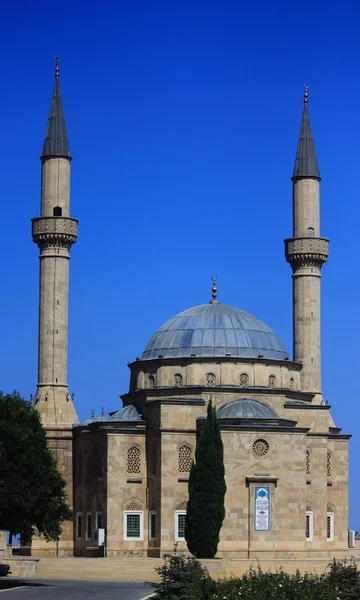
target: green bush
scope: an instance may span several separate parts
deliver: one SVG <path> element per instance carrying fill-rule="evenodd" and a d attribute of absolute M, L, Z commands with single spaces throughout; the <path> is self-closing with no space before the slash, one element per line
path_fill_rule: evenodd
<path fill-rule="evenodd" d="M 355 564 L 334 560 L 329 567 L 329 572 L 322 575 L 301 575 L 299 571 L 294 575 L 290 575 L 281 570 L 275 573 L 263 572 L 260 568 L 256 569 L 252 568 L 240 578 L 233 578 L 225 580 L 213 580 L 209 575 L 205 567 L 195 558 L 176 554 L 176 547 L 174 555 L 164 555 L 164 565 L 156 570 L 161 578 L 161 582 L 151 584 L 156 590 L 154 600 L 279 600 L 360 600 L 360 575 Z"/>
<path fill-rule="evenodd" d="M 153 600 L 200 600 L 211 598 L 211 593 L 215 590 L 214 583 L 209 576 L 206 568 L 202 566 L 200 562 L 193 557 L 186 557 L 183 555 L 178 555 L 175 547 L 175 553 L 172 555 L 164 554 L 164 565 L 155 569 L 161 579 L 160 583 L 150 583 L 157 590 Z"/>

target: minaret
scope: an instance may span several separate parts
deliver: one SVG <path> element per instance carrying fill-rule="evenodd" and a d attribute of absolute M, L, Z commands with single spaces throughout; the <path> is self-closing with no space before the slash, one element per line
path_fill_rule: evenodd
<path fill-rule="evenodd" d="M 55 80 L 50 111 L 41 159 L 42 164 L 40 217 L 32 219 L 32 239 L 39 246 L 40 254 L 39 333 L 38 344 L 38 379 L 35 405 L 40 414 L 45 428 L 68 428 L 79 421 L 71 397 L 68 392 L 67 374 L 68 332 L 69 254 L 71 246 L 77 240 L 78 221 L 70 216 L 70 168 L 71 158 L 59 86 L 59 59 L 56 59 Z"/>
<path fill-rule="evenodd" d="M 294 361 L 302 364 L 301 379 L 302 391 L 310 392 L 321 395 L 321 362 L 320 339 L 320 297 L 321 267 L 328 257 L 328 240 L 320 236 L 319 186 L 321 178 L 315 152 L 308 111 L 308 86 L 305 86 L 304 105 L 299 138 L 292 180 L 293 184 L 293 237 L 285 240 L 285 248 L 286 260 L 290 263 L 293 273 L 293 325 Z"/>

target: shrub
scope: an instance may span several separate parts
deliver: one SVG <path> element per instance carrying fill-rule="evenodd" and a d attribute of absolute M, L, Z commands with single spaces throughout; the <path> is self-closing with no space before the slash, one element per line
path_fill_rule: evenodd
<path fill-rule="evenodd" d="M 175 551 L 173 555 L 164 554 L 164 565 L 155 569 L 161 578 L 160 583 L 150 583 L 156 589 L 155 600 L 201 600 L 210 598 L 213 590 L 215 589 L 214 584 L 208 574 L 206 568 L 202 566 L 200 562 L 193 557 L 187 557 L 183 555 L 177 555 L 175 546 Z"/>
<path fill-rule="evenodd" d="M 302 576 L 298 570 L 295 575 L 289 575 L 282 570 L 272 573 L 252 568 L 240 578 L 232 578 L 225 580 L 214 580 L 209 576 L 207 571 L 196 558 L 176 554 L 175 547 L 175 555 L 164 555 L 164 565 L 156 570 L 161 575 L 161 582 L 150 584 L 157 589 L 153 600 L 293 600 L 360 600 L 360 575 L 354 563 L 335 561 L 330 565 L 330 571 L 321 575 L 306 574 Z"/>
<path fill-rule="evenodd" d="M 360 596 L 360 574 L 355 563 L 351 561 L 347 562 L 346 559 L 344 561 L 334 560 L 330 565 L 330 570 L 328 578 L 331 585 L 342 593 L 340 596 L 342 600 L 359 600 Z"/>

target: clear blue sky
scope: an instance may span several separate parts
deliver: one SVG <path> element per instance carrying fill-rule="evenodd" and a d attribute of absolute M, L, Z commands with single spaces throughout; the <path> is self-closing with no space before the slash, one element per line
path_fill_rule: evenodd
<path fill-rule="evenodd" d="M 292 346 L 291 305 L 291 271 L 284 258 L 283 239 L 292 235 L 291 176 L 302 109 L 303 83 L 310 84 L 309 108 L 322 177 L 321 190 L 322 235 L 331 239 L 331 255 L 323 270 L 323 390 L 337 425 L 354 435 L 351 445 L 351 526 L 360 529 L 360 480 L 356 463 L 360 449 L 358 393 L 359 349 L 359 194 L 358 189 L 360 80 L 359 76 L 359 9 L 354 2 L 244 2 L 220 0 L 69 2 L 19 1 L 3 6 L 0 38 L 2 85 L 0 108 L 1 284 L 0 388 L 7 392 L 16 387 L 26 398 L 36 390 L 37 362 L 38 250 L 31 240 L 29 219 L 39 215 L 40 156 L 52 92 L 54 55 L 61 57 L 61 86 L 72 154 L 72 215 L 80 219 L 79 239 L 71 254 L 69 382 L 81 420 L 103 404 L 108 412 L 120 406 L 119 394 L 128 390 L 128 362 L 140 355 L 150 336 L 163 322 L 181 310 L 210 300 L 211 274 L 218 274 L 219 299 L 253 313 L 274 328 L 290 351 Z"/>

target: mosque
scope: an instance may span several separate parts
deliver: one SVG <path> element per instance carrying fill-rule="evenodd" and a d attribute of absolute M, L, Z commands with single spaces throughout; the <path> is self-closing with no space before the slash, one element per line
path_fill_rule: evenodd
<path fill-rule="evenodd" d="M 68 497 L 74 512 L 74 522 L 66 522 L 58 545 L 37 538 L 32 541 L 32 555 L 89 556 L 160 556 L 178 543 L 178 551 L 187 551 L 184 532 L 189 473 L 196 445 L 206 421 L 206 407 L 210 397 L 216 407 L 223 441 L 227 491 L 225 500 L 226 510 L 217 556 L 235 558 L 306 558 L 344 556 L 348 548 L 348 436 L 335 426 L 321 391 L 320 300 L 321 268 L 328 258 L 329 240 L 320 236 L 319 201 L 320 174 L 309 120 L 307 87 L 293 174 L 293 233 L 285 242 L 285 257 L 293 272 L 293 355 L 289 354 L 277 335 L 264 322 L 240 309 L 218 302 L 215 277 L 210 302 L 184 310 L 158 328 L 136 360 L 130 364 L 130 389 L 122 395 L 123 408 L 107 416 L 103 414 L 80 425 L 67 382 L 69 251 L 77 240 L 78 220 L 70 215 L 70 152 L 59 86 L 59 66 L 57 60 L 53 95 L 41 159 L 41 216 L 32 219 L 32 237 L 40 252 L 38 387 L 33 401 L 46 429 L 48 441 L 67 484 Z"/>

